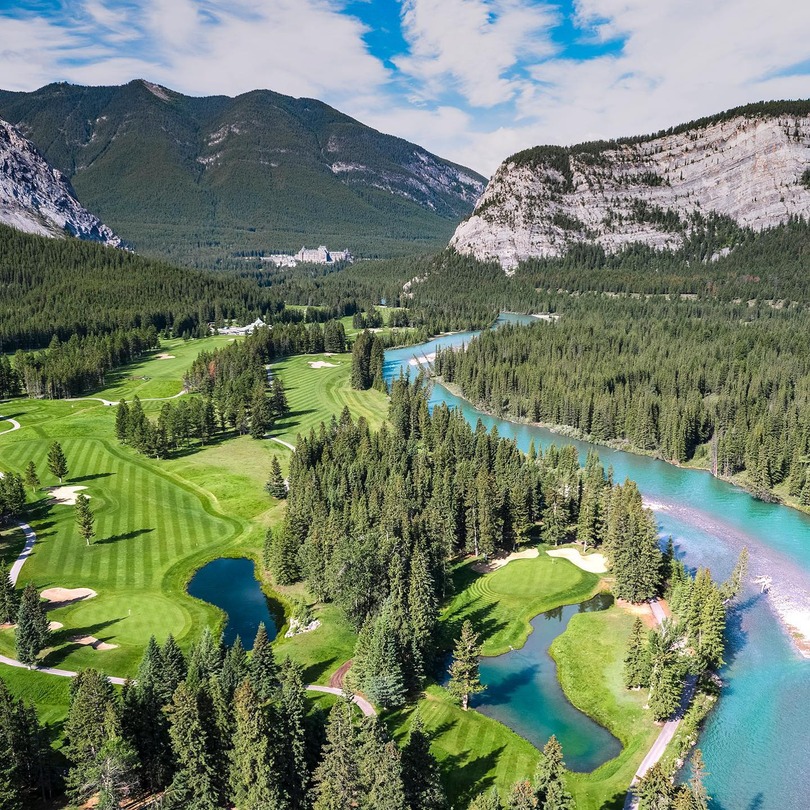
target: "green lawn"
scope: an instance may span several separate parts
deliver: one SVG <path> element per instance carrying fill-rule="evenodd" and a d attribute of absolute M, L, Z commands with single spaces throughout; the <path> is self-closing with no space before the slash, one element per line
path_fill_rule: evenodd
<path fill-rule="evenodd" d="M 620 755 L 589 774 L 572 774 L 568 782 L 576 800 L 577 810 L 595 810 L 612 807 L 621 808 L 627 788 L 635 772 L 660 730 L 644 707 L 648 692 L 625 690 L 622 680 L 623 659 L 635 617 L 615 606 L 606 611 L 578 614 L 572 617 L 565 632 L 552 643 L 550 651 L 558 666 L 558 675 L 565 693 L 574 705 L 611 731 L 622 743 L 623 749 Z"/>
<path fill-rule="evenodd" d="M 323 421 L 328 421 L 333 414 L 337 419 L 346 405 L 355 417 L 364 416 L 374 430 L 380 426 L 387 412 L 387 396 L 376 390 L 360 391 L 350 388 L 351 354 L 331 355 L 301 355 L 280 360 L 273 364 L 272 372 L 280 377 L 284 384 L 291 411 L 291 415 L 274 429 L 272 434 L 295 445 L 297 434 L 308 434 L 311 428 L 315 428 Z M 312 368 L 309 364 L 318 361 L 333 363 L 334 367 Z"/>
<path fill-rule="evenodd" d="M 561 605 L 580 602 L 590 597 L 598 589 L 600 577 L 583 571 L 564 559 L 551 557 L 542 551 L 537 558 L 516 560 L 490 574 L 479 575 L 466 563 L 454 570 L 454 581 L 457 594 L 443 613 L 442 622 L 456 633 L 464 620 L 469 618 L 484 640 L 483 653 L 489 656 L 499 655 L 513 648 L 522 647 L 531 631 L 530 621 L 540 613 Z"/>
<path fill-rule="evenodd" d="M 98 592 L 95 598 L 52 611 L 51 618 L 65 626 L 54 634 L 54 646 L 45 659 L 46 664 L 75 670 L 93 665 L 112 675 L 133 675 L 150 634 L 162 639 L 170 632 L 186 647 L 206 625 L 217 627 L 223 621 L 221 610 L 188 596 L 184 587 L 197 568 L 216 556 L 247 556 L 259 561 L 266 528 L 282 520 L 284 505 L 270 498 L 264 489 L 274 455 L 287 470 L 291 451 L 275 442 L 233 437 L 165 461 L 150 460 L 122 446 L 114 438 L 115 409 L 93 400 L 76 401 L 17 400 L 4 404 L 2 414 L 18 419 L 23 428 L 0 436 L 0 466 L 20 473 L 33 458 L 45 486 L 56 485 L 46 468 L 46 451 L 53 440 L 61 441 L 71 469 L 66 484 L 86 487 L 96 519 L 96 542 L 87 548 L 75 530 L 72 506 L 48 504 L 46 493 L 39 493 L 26 518 L 39 537 L 35 549 L 22 572 L 20 587 L 30 580 L 41 590 L 50 587 L 88 587 Z M 288 389 L 293 412 L 277 431 L 289 441 L 348 405 L 355 417 L 363 415 L 377 426 L 385 414 L 386 398 L 378 392 L 355 392 L 348 387 L 348 356 L 341 356 L 337 368 L 313 369 L 306 364 L 316 358 L 296 358 L 277 364 Z M 154 356 L 111 375 L 110 385 L 92 395 L 111 400 L 134 396 L 171 396 L 181 389 L 183 372 L 199 351 L 228 343 L 229 338 L 219 336 L 197 341 L 165 341 L 161 351 L 176 356 L 164 361 Z M 322 606 L 323 630 L 284 642 L 284 653 L 302 662 L 315 680 L 323 680 L 351 654 L 355 635 L 332 607 Z M 20 531 L 11 530 L 0 535 L 0 553 L 10 562 L 23 544 Z M 91 635 L 118 647 L 100 652 L 68 641 L 73 635 Z M 13 630 L 0 631 L 0 652 L 14 655 Z M 147 411 L 157 412 L 160 402 L 146 404 Z M 269 596 L 275 596 L 268 582 L 264 584 Z M 22 671 L 11 677 L 29 677 Z"/>

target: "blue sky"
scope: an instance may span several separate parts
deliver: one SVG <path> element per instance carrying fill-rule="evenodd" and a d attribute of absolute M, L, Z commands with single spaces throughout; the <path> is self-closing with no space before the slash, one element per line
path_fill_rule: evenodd
<path fill-rule="evenodd" d="M 377 128 L 413 140 L 439 154 L 489 174 L 507 154 L 538 143 L 565 143 L 652 131 L 733 106 L 762 99 L 810 97 L 810 4 L 804 0 L 537 0 L 257 0 L 0 0 L 0 88 L 29 91 L 52 81 L 112 85 L 141 77 L 188 94 L 235 94 L 262 87 L 297 96 L 317 97 Z"/>

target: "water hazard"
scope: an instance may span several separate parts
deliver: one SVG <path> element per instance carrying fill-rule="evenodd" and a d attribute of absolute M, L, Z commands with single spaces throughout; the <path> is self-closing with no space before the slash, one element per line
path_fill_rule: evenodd
<path fill-rule="evenodd" d="M 721 672 L 725 685 L 721 701 L 709 719 L 700 741 L 710 775 L 705 782 L 717 810 L 802 810 L 807 807 L 810 782 L 810 661 L 799 656 L 776 612 L 805 617 L 810 609 L 810 518 L 787 507 L 759 502 L 742 490 L 712 477 L 707 472 L 678 468 L 658 460 L 596 446 L 604 465 L 613 467 L 615 480 L 633 479 L 655 513 L 662 537 L 673 536 L 678 555 L 692 568 L 708 564 L 716 578 L 727 577 L 743 544 L 750 548 L 752 576 L 769 575 L 773 582 L 770 594 L 763 595 L 751 584 L 729 619 L 727 664 Z M 482 413 L 437 384 L 431 393 L 431 405 L 443 402 L 459 409 L 473 426 L 479 418 L 489 430 L 496 425 L 501 436 L 514 439 L 525 452 L 533 440 L 538 447 L 574 443 L 582 457 L 595 445 L 573 441 L 541 428 L 511 422 Z M 386 352 L 385 375 L 390 381 L 403 370 L 414 373 L 420 360 L 431 357 L 438 346 L 461 346 L 478 334 L 472 332 L 441 337 L 420 346 Z M 507 315 L 499 323 L 532 320 Z"/>
<path fill-rule="evenodd" d="M 566 698 L 559 684 L 556 665 L 548 651 L 551 644 L 566 628 L 570 619 L 579 613 L 607 609 L 613 602 L 611 595 L 602 593 L 580 604 L 566 606 L 537 615 L 531 622 L 533 630 L 523 647 L 496 657 L 481 658 L 480 674 L 487 690 L 473 699 L 471 705 L 482 713 L 503 723 L 541 749 L 552 734 L 556 735 L 562 746 L 568 768 L 577 771 L 590 771 L 621 752 L 621 743 L 604 728 L 574 707 Z"/>
<path fill-rule="evenodd" d="M 228 615 L 223 637 L 225 644 L 231 645 L 238 635 L 247 651 L 252 649 L 254 639 L 260 623 L 264 623 L 270 640 L 276 637 L 277 629 L 276 623 L 270 611 L 267 599 L 254 575 L 254 562 L 245 558 L 220 558 L 209 563 L 197 571 L 189 583 L 188 590 L 190 595 L 219 607 Z"/>

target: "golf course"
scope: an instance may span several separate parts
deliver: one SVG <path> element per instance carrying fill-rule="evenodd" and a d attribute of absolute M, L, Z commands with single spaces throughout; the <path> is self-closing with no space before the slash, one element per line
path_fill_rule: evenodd
<path fill-rule="evenodd" d="M 290 410 L 262 440 L 230 434 L 201 447 L 192 446 L 165 460 L 152 459 L 115 440 L 115 403 L 138 395 L 148 416 L 155 418 L 165 400 L 197 396 L 183 391 L 183 374 L 200 351 L 224 346 L 234 338 L 215 336 L 200 340 L 167 340 L 147 358 L 109 375 L 108 385 L 82 400 L 15 400 L 2 404 L 3 415 L 20 423 L 20 428 L 0 436 L 0 468 L 19 473 L 33 460 L 43 486 L 29 493 L 26 520 L 38 538 L 18 580 L 18 588 L 32 582 L 40 592 L 67 588 L 69 592 L 47 611 L 54 630 L 40 665 L 76 671 L 92 667 L 119 678 L 133 678 L 151 635 L 162 643 L 171 634 L 187 650 L 206 626 L 221 632 L 227 619 L 221 610 L 186 593 L 196 570 L 220 556 L 251 558 L 280 632 L 274 644 L 277 659 L 288 657 L 303 665 L 305 683 L 328 684 L 333 673 L 352 657 L 356 639 L 351 623 L 333 603 L 315 603 L 303 584 L 276 588 L 262 565 L 262 547 L 267 529 L 281 524 L 286 506 L 264 489 L 275 456 L 286 476 L 295 439 L 348 410 L 376 430 L 387 416 L 387 397 L 376 390 L 356 391 L 349 386 L 351 355 L 299 355 L 273 362 L 269 372 L 283 381 Z M 633 618 L 615 606 L 601 612 L 577 614 L 551 647 L 561 684 L 571 703 L 610 731 L 623 744 L 621 754 L 590 773 L 572 774 L 568 783 L 579 808 L 601 808 L 620 798 L 658 729 L 643 711 L 644 693 L 624 690 L 621 677 L 622 659 Z M 523 646 L 532 630 L 530 621 L 542 612 L 583 602 L 605 587 L 604 579 L 563 559 L 550 557 L 541 548 L 537 557 L 515 560 L 491 573 L 479 573 L 468 558 L 454 563 L 451 594 L 440 615 L 442 642 L 448 649 L 465 618 L 472 620 L 482 636 L 484 656 L 497 656 Z M 516 780 L 531 777 L 540 753 L 534 746 L 501 723 L 476 711 L 462 711 L 440 684 L 432 681 L 417 702 L 383 715 L 396 737 L 405 738 L 417 709 L 425 725 L 449 795 L 461 806 L 492 785 L 505 795 Z M 0 674 L 14 693 L 34 702 L 58 747 L 69 700 L 69 679 L 0 665 Z M 292 604 L 305 599 L 321 626 L 314 632 L 284 638 Z M 87 545 L 77 532 L 72 498 L 80 491 L 88 496 L 96 522 L 94 541 Z M 48 473 L 47 452 L 54 440 L 61 444 L 70 470 L 56 501 L 51 491 L 61 483 Z M 11 564 L 23 548 L 23 532 L 13 526 L 0 533 L 3 563 Z M 15 657 L 14 627 L 0 629 L 0 655 Z"/>

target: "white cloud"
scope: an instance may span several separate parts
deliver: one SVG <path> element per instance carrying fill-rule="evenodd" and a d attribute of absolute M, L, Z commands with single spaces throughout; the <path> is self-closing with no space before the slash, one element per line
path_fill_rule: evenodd
<path fill-rule="evenodd" d="M 428 98 L 441 96 L 449 84 L 460 92 L 472 106 L 488 107 L 509 101 L 521 90 L 522 80 L 509 76 L 509 71 L 521 62 L 538 60 L 552 55 L 555 49 L 547 34 L 557 19 L 557 12 L 549 5 L 538 5 L 527 0 L 404 0 L 402 18 L 403 32 L 410 47 L 410 54 L 396 58 L 395 63 L 401 72 L 419 81 L 421 94 Z"/>
<path fill-rule="evenodd" d="M 56 79 L 91 84 L 112 84 L 142 77 L 191 94 L 235 94 L 262 87 L 293 95 L 317 97 L 380 129 L 412 140 L 438 154 L 488 173 L 507 155 L 538 143 L 565 143 L 652 131 L 754 100 L 810 96 L 808 76 L 781 74 L 810 58 L 810 3 L 795 0 L 576 0 L 576 20 L 585 43 L 621 43 L 612 52 L 582 60 L 558 53 L 550 34 L 560 10 L 549 0 L 402 0 L 402 29 L 409 51 L 394 57 L 395 72 L 370 53 L 363 37 L 368 32 L 360 20 L 343 12 L 345 0 L 141 0 L 123 4 L 112 0 L 73 0 L 71 19 L 56 20 L 31 14 L 0 12 L 0 87 L 29 91 Z"/>

